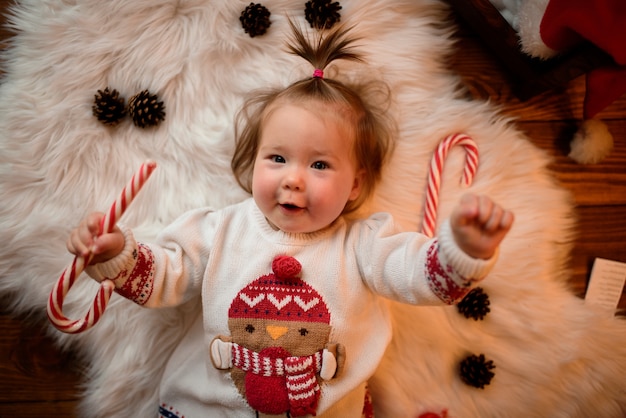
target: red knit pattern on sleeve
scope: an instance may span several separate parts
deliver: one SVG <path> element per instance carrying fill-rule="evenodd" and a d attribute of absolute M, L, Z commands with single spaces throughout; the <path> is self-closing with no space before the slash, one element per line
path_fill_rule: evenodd
<path fill-rule="evenodd" d="M 438 242 L 436 239 L 427 250 L 425 273 L 431 289 L 435 294 L 439 298 L 445 303 L 450 305 L 462 299 L 471 289 L 470 285 L 471 281 L 458 274 L 450 265 L 442 265 L 440 261 L 439 252 L 440 251 Z M 460 285 L 457 283 L 467 283 L 467 285 Z"/>
<path fill-rule="evenodd" d="M 144 305 L 150 297 L 153 289 L 154 267 L 154 256 L 151 250 L 139 242 L 137 251 L 133 255 L 135 262 L 132 272 L 129 275 L 127 270 L 122 270 L 115 279 L 128 276 L 123 285 L 116 290 L 121 296 L 131 300 L 140 305 Z"/>

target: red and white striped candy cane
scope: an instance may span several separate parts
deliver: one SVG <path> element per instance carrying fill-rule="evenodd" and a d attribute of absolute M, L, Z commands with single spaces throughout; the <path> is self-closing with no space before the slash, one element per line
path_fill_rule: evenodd
<path fill-rule="evenodd" d="M 422 223 L 422 233 L 430 237 L 434 236 L 439 198 L 439 193 L 442 173 L 445 160 L 450 149 L 457 145 L 463 146 L 466 152 L 466 157 L 461 184 L 466 187 L 471 185 L 478 166 L 478 149 L 476 144 L 469 136 L 462 134 L 454 134 L 445 138 L 438 146 L 432 158 L 428 176 L 426 198 L 424 208 L 424 217 Z"/>
<path fill-rule="evenodd" d="M 83 270 L 89 263 L 94 254 L 90 254 L 86 259 L 80 256 L 76 256 L 71 264 L 64 271 L 53 288 L 50 294 L 47 307 L 48 318 L 55 327 L 61 331 L 72 334 L 82 332 L 90 328 L 97 323 L 106 308 L 115 286 L 111 280 L 103 280 L 92 306 L 84 318 L 77 320 L 71 320 L 64 316 L 62 309 L 65 297 L 72 286 Z M 117 221 L 122 215 L 156 167 L 156 162 L 148 161 L 141 165 L 140 169 L 136 172 L 102 219 L 100 233 L 107 233 L 112 232 Z"/>

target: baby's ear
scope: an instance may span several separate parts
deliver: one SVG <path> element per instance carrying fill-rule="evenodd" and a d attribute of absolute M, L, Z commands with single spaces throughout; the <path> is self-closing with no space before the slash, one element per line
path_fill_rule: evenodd
<path fill-rule="evenodd" d="M 356 172 L 351 192 L 349 196 L 349 201 L 352 201 L 358 198 L 361 192 L 363 183 L 365 178 L 365 169 L 361 169 Z"/>

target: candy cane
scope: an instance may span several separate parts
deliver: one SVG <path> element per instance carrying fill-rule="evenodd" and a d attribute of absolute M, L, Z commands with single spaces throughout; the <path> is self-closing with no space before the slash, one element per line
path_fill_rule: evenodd
<path fill-rule="evenodd" d="M 428 175 L 427 190 L 424 212 L 424 217 L 422 223 L 422 233 L 433 238 L 436 225 L 436 219 L 439 200 L 439 192 L 444 162 L 450 149 L 456 145 L 461 145 L 465 148 L 466 154 L 465 165 L 461 182 L 464 187 L 468 187 L 472 182 L 478 166 L 478 149 L 476 144 L 469 136 L 462 134 L 455 134 L 447 137 L 440 143 L 432 158 Z"/>
<path fill-rule="evenodd" d="M 62 308 L 65 297 L 79 275 L 92 259 L 93 253 L 86 257 L 76 256 L 71 264 L 64 271 L 53 288 L 50 294 L 47 307 L 48 318 L 57 329 L 66 333 L 80 333 L 90 328 L 98 322 L 107 305 L 115 286 L 112 280 L 103 280 L 91 308 L 83 319 L 71 320 L 63 315 Z M 100 228 L 101 234 L 112 232 L 117 221 L 122 215 L 156 167 L 156 162 L 146 161 L 134 175 L 105 215 L 102 220 Z"/>

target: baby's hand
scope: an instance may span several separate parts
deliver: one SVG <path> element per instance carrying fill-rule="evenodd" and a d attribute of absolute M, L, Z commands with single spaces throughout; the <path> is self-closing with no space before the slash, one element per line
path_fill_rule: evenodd
<path fill-rule="evenodd" d="M 68 239 L 66 244 L 68 251 L 77 256 L 87 257 L 91 254 L 94 254 L 90 264 L 94 264 L 106 261 L 116 256 L 123 250 L 125 242 L 124 235 L 118 227 L 114 228 L 113 232 L 100 235 L 100 227 L 104 214 L 99 212 L 95 212 L 90 214 L 80 222 L 79 226 L 72 231 Z"/>
<path fill-rule="evenodd" d="M 468 255 L 475 258 L 488 259 L 492 257 L 500 243 L 513 225 L 514 217 L 513 213 L 504 209 L 487 197 L 468 194 L 462 197 L 459 204 L 454 210 L 451 216 L 450 221 L 452 232 L 457 245 Z"/>

